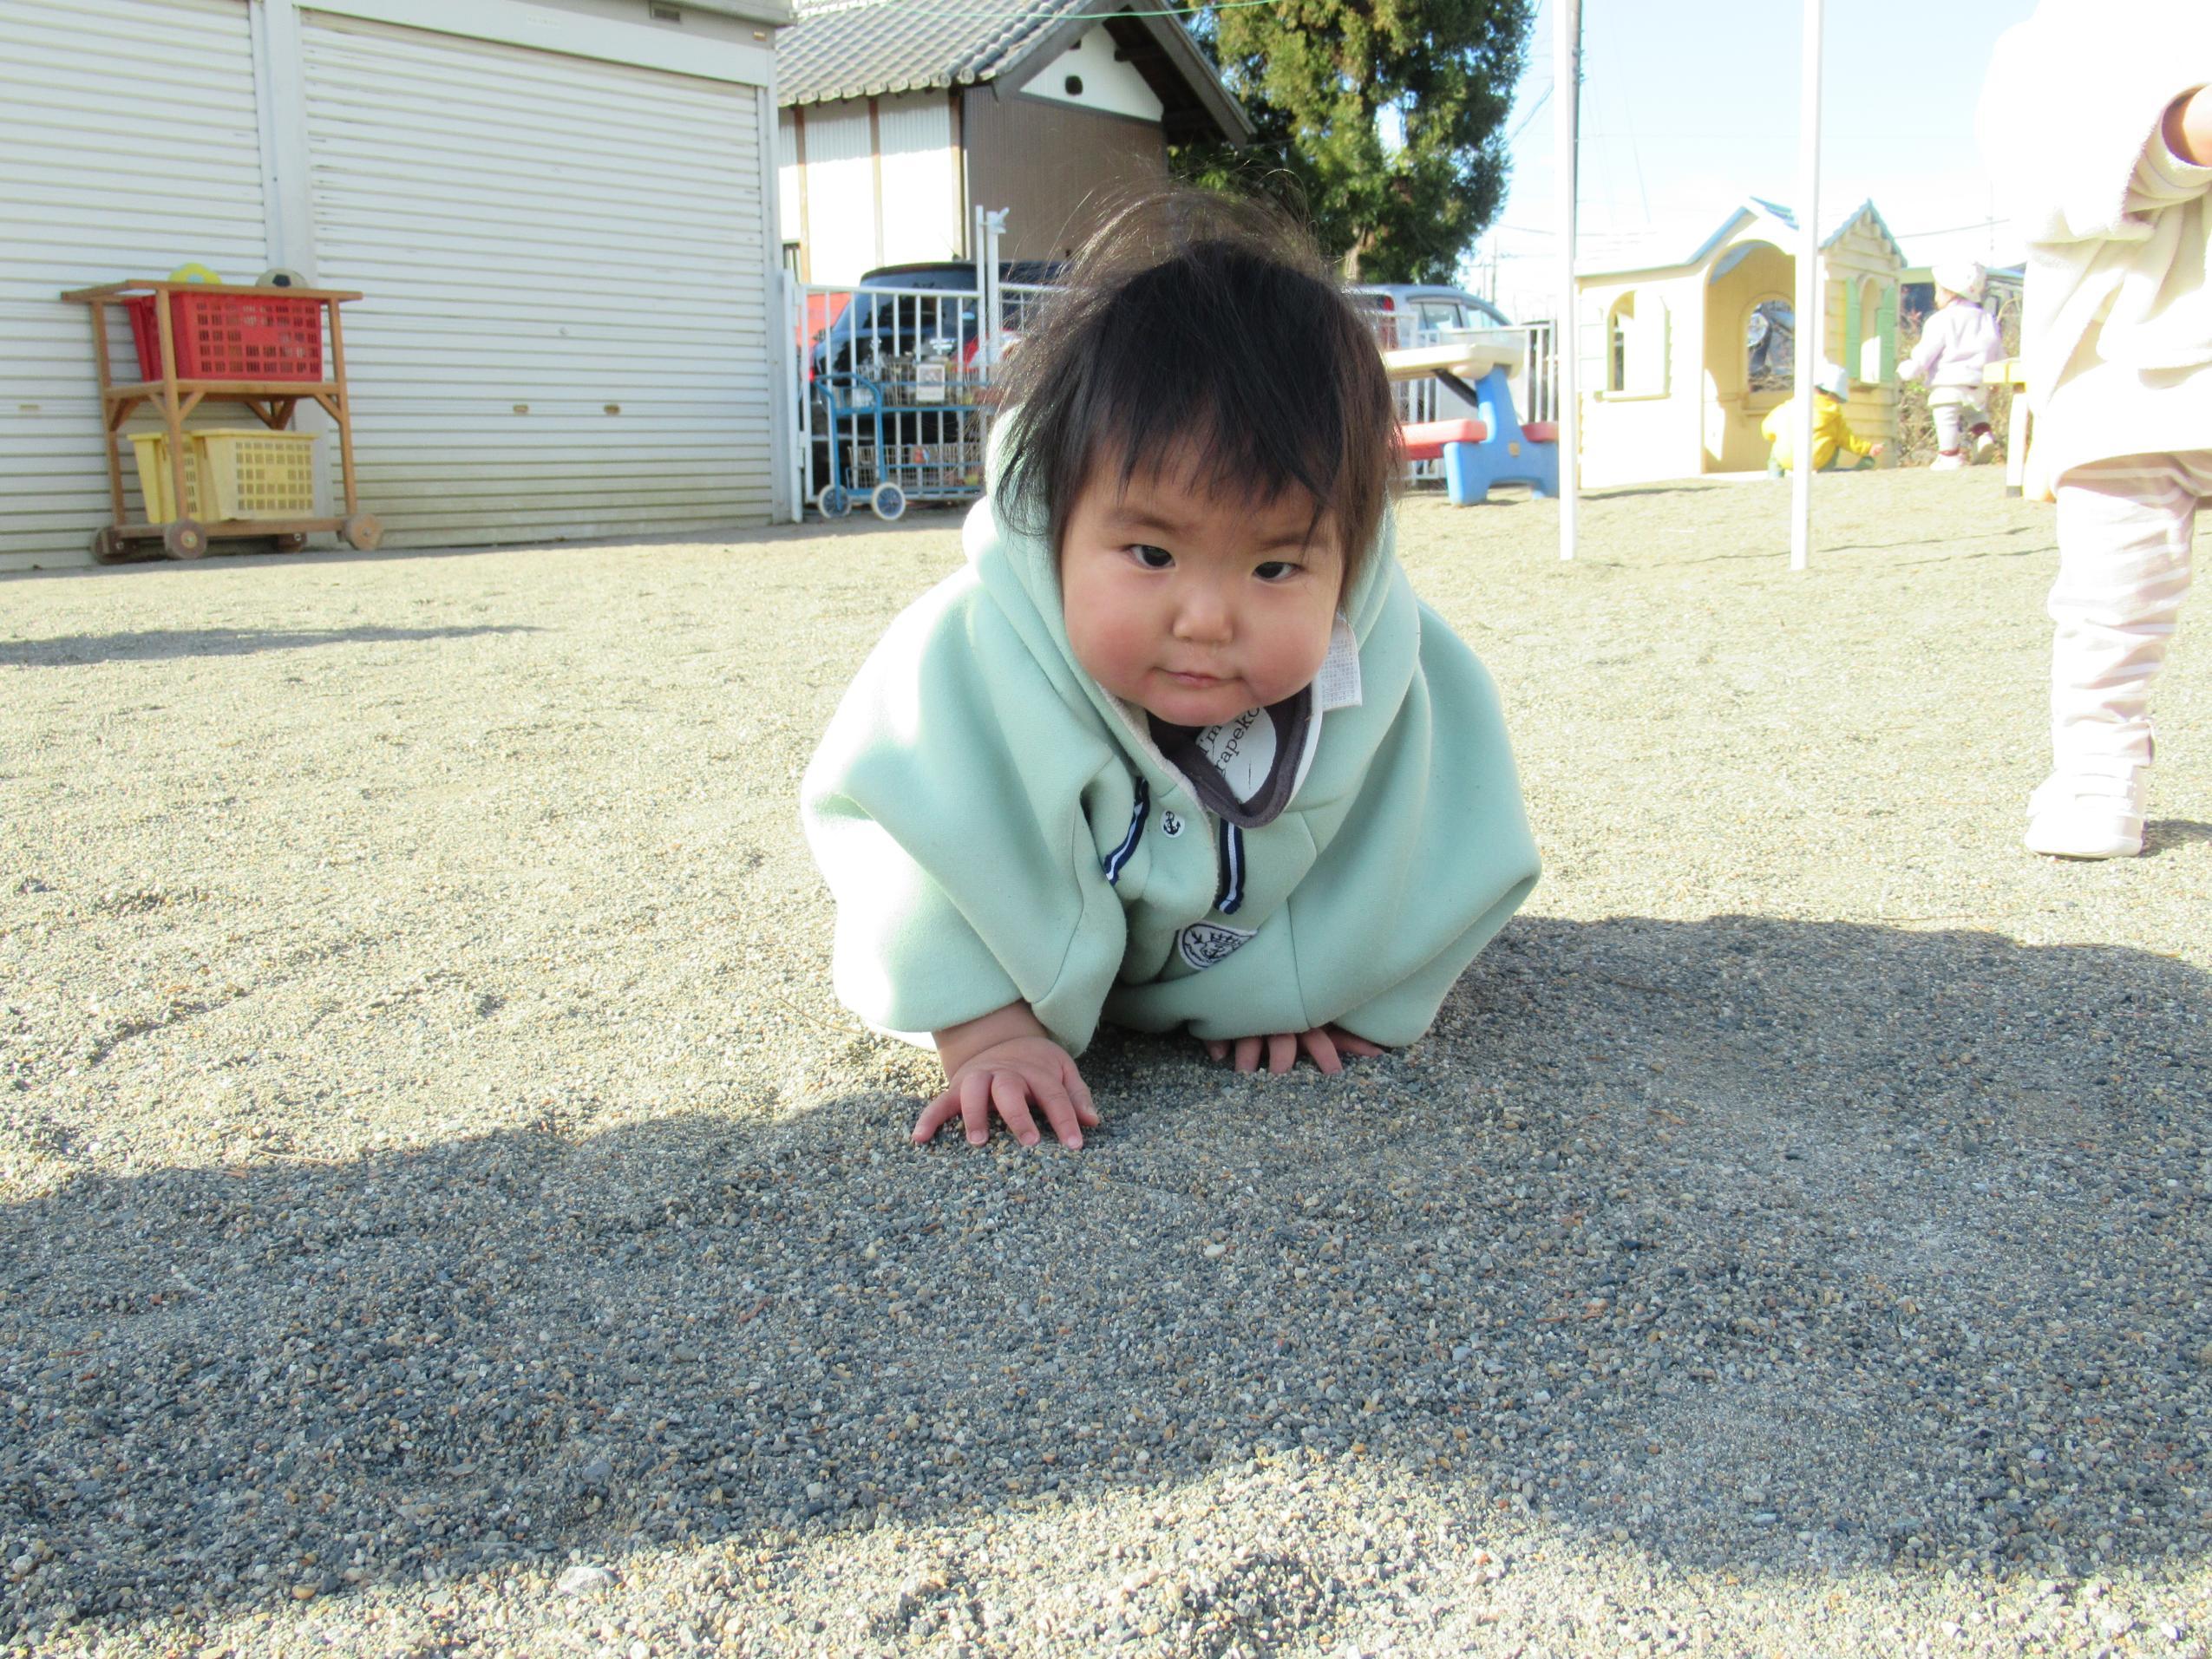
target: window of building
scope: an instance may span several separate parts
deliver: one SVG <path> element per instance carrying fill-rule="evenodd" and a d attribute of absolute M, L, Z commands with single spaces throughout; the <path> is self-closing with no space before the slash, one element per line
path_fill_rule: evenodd
<path fill-rule="evenodd" d="M 1657 295 L 1633 291 L 1620 297 L 1607 311 L 1605 335 L 1605 389 L 1613 395 L 1626 396 L 1654 396 L 1666 395 L 1669 386 L 1668 308 Z"/>
<path fill-rule="evenodd" d="M 1745 323 L 1746 386 L 1752 394 L 1788 394 L 1793 389 L 1795 365 L 1794 307 L 1787 299 L 1773 298 L 1758 301 L 1751 310 Z"/>

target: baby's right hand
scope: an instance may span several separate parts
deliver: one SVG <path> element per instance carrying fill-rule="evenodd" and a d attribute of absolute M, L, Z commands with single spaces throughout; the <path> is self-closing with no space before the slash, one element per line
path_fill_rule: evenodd
<path fill-rule="evenodd" d="M 1048 1036 L 1023 1035 L 1009 1037 L 969 1056 L 950 1074 L 946 1089 L 926 1104 L 912 1133 L 915 1145 L 926 1144 L 956 1117 L 963 1121 L 969 1144 L 980 1146 L 987 1141 L 994 1111 L 1024 1146 L 1035 1146 L 1042 1140 L 1030 1109 L 1032 1102 L 1043 1110 L 1061 1142 L 1072 1150 L 1083 1145 L 1082 1128 L 1101 1123 L 1090 1093 L 1070 1055 Z"/>

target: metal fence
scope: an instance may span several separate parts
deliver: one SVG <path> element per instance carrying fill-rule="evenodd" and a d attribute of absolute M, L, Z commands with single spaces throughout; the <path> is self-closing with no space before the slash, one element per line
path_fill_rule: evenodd
<path fill-rule="evenodd" d="M 859 506 L 896 519 L 911 501 L 962 501 L 982 492 L 993 375 L 1051 290 L 1049 286 L 998 281 L 996 260 L 978 262 L 975 283 L 961 288 L 808 285 L 792 283 L 788 291 L 791 373 L 786 385 L 798 402 L 797 500 L 827 516 L 840 517 Z M 1548 321 L 1515 326 L 1525 336 L 1522 367 L 1512 383 L 1516 408 L 1524 422 L 1557 420 L 1557 379 L 1553 325 Z M 1400 421 L 1415 422 L 1474 415 L 1465 401 L 1432 378 L 1397 383 L 1394 389 Z M 1417 331 L 1405 338 L 1399 320 L 1373 314 L 1379 345 L 1430 345 L 1449 341 L 1449 331 Z M 1409 474 L 1418 480 L 1441 475 L 1437 462 L 1416 462 Z"/>
<path fill-rule="evenodd" d="M 1545 322 L 1511 325 L 1511 331 L 1523 336 L 1522 367 L 1512 379 L 1515 409 L 1523 422 L 1557 421 L 1557 383 L 1552 323 Z M 1452 417 L 1453 409 L 1438 414 L 1437 394 L 1444 389 L 1434 379 L 1397 382 L 1400 420 L 1411 422 Z M 1447 343 L 1452 335 L 1443 330 L 1424 330 L 1398 342 L 1410 347 Z M 1495 334 L 1502 330 L 1492 329 L 1482 332 Z"/>
<path fill-rule="evenodd" d="M 828 517 L 842 517 L 855 506 L 869 506 L 886 519 L 900 517 L 908 501 L 970 500 L 982 489 L 986 390 L 994 353 L 986 330 L 985 296 L 975 289 L 798 286 L 793 342 L 798 362 L 799 434 L 797 461 L 800 499 Z"/>
<path fill-rule="evenodd" d="M 1523 367 L 1514 385 L 1516 409 L 1524 423 L 1535 421 L 1556 423 L 1558 417 L 1558 378 L 1554 324 L 1548 320 L 1517 325 L 1525 334 L 1527 349 Z"/>

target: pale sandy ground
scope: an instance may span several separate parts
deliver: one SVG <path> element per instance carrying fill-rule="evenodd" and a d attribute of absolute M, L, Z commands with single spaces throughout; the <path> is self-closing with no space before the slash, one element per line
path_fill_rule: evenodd
<path fill-rule="evenodd" d="M 891 615 L 959 557 L 950 515 L 668 545 L 209 561 L 0 580 L 0 1645 L 18 1652 L 1070 1654 L 2208 1651 L 2212 1308 L 2205 1276 L 2212 1050 L 2212 614 L 2201 601 L 2165 683 L 2150 857 L 2069 866 L 2019 849 L 2020 801 L 2039 776 L 2052 520 L 1980 473 L 1824 481 L 1816 568 L 1784 569 L 1786 491 L 1751 485 L 1623 491 L 1588 505 L 1583 558 L 1556 564 L 1550 505 L 1409 506 L 1403 548 L 1417 585 L 1482 651 L 1504 688 L 1548 874 L 1524 915 L 1463 981 L 1427 1043 L 1339 1080 L 1232 1081 L 1170 1042 L 1109 1039 L 1086 1063 L 1109 1121 L 1083 1154 L 909 1151 L 900 1135 L 928 1068 L 857 1029 L 828 992 L 828 905 L 795 828 L 795 781 L 846 678 Z M 553 1581 L 576 1562 L 613 1575 L 564 1594 Z"/>

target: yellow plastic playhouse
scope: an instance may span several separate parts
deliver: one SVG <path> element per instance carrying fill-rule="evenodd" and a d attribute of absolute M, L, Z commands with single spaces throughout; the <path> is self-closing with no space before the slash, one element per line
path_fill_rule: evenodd
<path fill-rule="evenodd" d="M 1589 487 L 1764 469 L 1767 451 L 1759 427 L 1766 414 L 1790 395 L 1794 371 L 1795 219 L 1787 208 L 1752 197 L 1684 260 L 1578 273 L 1581 480 Z M 1821 245 L 1823 291 L 1827 298 L 1821 356 L 1849 369 L 1854 383 L 1846 416 L 1862 437 L 1893 441 L 1897 429 L 1896 314 L 1905 256 L 1871 200 L 1851 210 Z"/>

